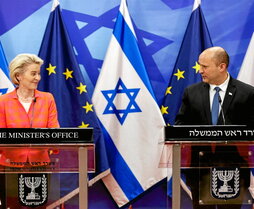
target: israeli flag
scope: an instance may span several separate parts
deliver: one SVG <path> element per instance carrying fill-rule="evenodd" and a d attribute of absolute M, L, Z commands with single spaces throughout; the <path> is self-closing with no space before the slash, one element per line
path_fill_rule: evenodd
<path fill-rule="evenodd" d="M 0 41 L 0 95 L 6 94 L 14 89 L 14 87 L 9 78 L 8 73 L 8 66 L 3 49 Z"/>
<path fill-rule="evenodd" d="M 139 195 L 162 179 L 166 177 L 167 173 L 166 169 L 158 168 L 163 147 L 164 135 L 164 121 L 159 108 L 155 100 L 149 80 L 138 46 L 137 41 L 126 4 L 124 0 L 121 3 L 115 26 L 99 77 L 92 98 L 97 115 L 102 125 L 105 137 L 106 146 L 111 172 L 110 174 L 102 179 L 118 206 L 122 206 Z"/>
<path fill-rule="evenodd" d="M 254 66 L 254 61 L 253 57 L 254 53 L 254 33 L 253 33 L 248 46 L 243 62 L 237 78 L 237 79 L 250 85 L 254 86 L 254 72 L 253 74 Z M 252 196 L 253 199 L 254 197 L 254 168 L 251 168 L 250 177 L 250 184 L 249 189 L 250 193 Z M 251 145 L 250 147 L 250 151 L 253 152 L 252 147 Z M 254 207 L 254 204 L 253 205 Z"/>

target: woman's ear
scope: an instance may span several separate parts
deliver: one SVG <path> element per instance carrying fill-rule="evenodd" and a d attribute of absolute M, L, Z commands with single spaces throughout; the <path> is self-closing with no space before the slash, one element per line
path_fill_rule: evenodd
<path fill-rule="evenodd" d="M 15 77 L 19 84 L 20 78 L 20 73 L 17 73 L 15 76 Z"/>

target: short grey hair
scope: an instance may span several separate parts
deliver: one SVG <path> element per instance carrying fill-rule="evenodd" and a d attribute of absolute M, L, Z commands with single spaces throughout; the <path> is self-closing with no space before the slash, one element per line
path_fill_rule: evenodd
<path fill-rule="evenodd" d="M 24 67 L 31 64 L 37 64 L 41 66 L 42 65 L 44 61 L 36 55 L 34 54 L 19 54 L 11 61 L 9 65 L 10 75 L 11 81 L 16 85 L 20 84 L 17 78 L 17 74 L 21 74 L 24 73 L 25 70 Z"/>

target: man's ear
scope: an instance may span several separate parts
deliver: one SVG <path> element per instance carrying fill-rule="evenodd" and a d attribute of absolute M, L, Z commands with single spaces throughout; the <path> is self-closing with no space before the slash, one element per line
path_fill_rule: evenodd
<path fill-rule="evenodd" d="M 220 67 L 220 71 L 226 71 L 227 69 L 227 65 L 224 63 L 222 63 L 218 66 Z"/>

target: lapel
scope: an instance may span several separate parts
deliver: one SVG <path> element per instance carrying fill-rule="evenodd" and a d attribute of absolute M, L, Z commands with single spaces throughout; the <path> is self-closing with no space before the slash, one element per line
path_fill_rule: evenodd
<path fill-rule="evenodd" d="M 209 84 L 205 83 L 203 83 L 203 85 L 201 89 L 201 96 L 203 108 L 205 112 L 205 116 L 204 116 L 206 119 L 208 124 L 212 124 L 211 114 L 210 105 L 209 89 Z"/>
<path fill-rule="evenodd" d="M 224 114 L 226 115 L 228 109 L 230 104 L 231 104 L 233 98 L 235 94 L 236 88 L 234 84 L 234 78 L 233 80 L 231 76 L 229 82 L 224 99 L 223 103 L 222 107 L 223 105 Z"/>
<path fill-rule="evenodd" d="M 209 84 L 205 83 L 203 83 L 203 85 L 201 89 L 201 96 L 203 108 L 205 112 L 205 114 L 204 116 L 207 120 L 208 124 L 212 125 L 211 111 L 210 107 L 210 103 L 209 88 L 210 88 Z M 235 94 L 236 88 L 234 82 L 234 80 L 231 76 L 230 78 L 222 106 L 224 113 L 225 116 L 226 114 L 228 109 L 230 105 Z M 222 113 L 220 113 L 218 120 L 218 124 L 223 124 Z"/>

